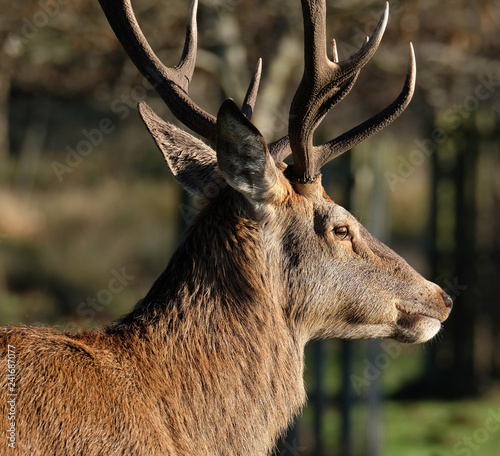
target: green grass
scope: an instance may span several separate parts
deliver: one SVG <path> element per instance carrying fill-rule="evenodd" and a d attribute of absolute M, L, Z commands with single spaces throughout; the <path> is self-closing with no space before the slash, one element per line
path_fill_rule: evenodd
<path fill-rule="evenodd" d="M 449 401 L 432 401 L 428 400 L 404 402 L 383 401 L 379 426 L 381 433 L 381 456 L 443 456 L 454 455 L 495 456 L 500 454 L 500 391 L 473 400 Z M 353 456 L 362 456 L 367 454 L 367 410 L 365 402 L 359 402 L 353 407 L 352 415 Z M 325 454 L 329 456 L 342 456 L 339 450 L 340 428 L 340 415 L 338 409 L 331 407 L 324 414 L 323 434 L 325 445 Z M 313 447 L 312 419 L 313 411 L 309 406 L 304 412 L 299 422 L 299 444 L 302 456 L 309 455 Z"/>
<path fill-rule="evenodd" d="M 495 456 L 500 453 L 500 390 L 492 390 L 480 397 L 466 400 L 448 401 L 433 400 L 401 401 L 382 399 L 379 426 L 381 447 L 380 456 L 437 456 L 454 455 Z M 326 361 L 323 385 L 326 398 L 322 433 L 325 446 L 325 454 L 329 456 L 343 456 L 339 448 L 341 421 L 338 401 L 340 392 L 341 369 L 340 360 L 341 345 L 339 341 L 327 341 L 324 346 Z M 387 398 L 408 382 L 418 378 L 423 369 L 427 347 L 423 345 L 404 345 L 381 341 L 381 353 L 393 353 L 389 363 L 383 365 L 377 378 L 383 395 Z M 367 396 L 369 387 L 367 383 L 356 392 L 355 388 L 351 419 L 353 442 L 353 456 L 363 456 L 367 454 L 367 429 L 368 417 Z M 304 411 L 299 420 L 299 435 L 298 442 L 301 456 L 311 455 L 314 447 L 313 418 L 314 411 L 311 403 Z M 361 379 L 366 375 L 368 346 L 367 341 L 355 341 L 354 346 L 354 361 L 352 374 Z M 308 346 L 306 352 L 307 367 L 305 376 L 308 392 L 312 396 L 315 387 L 312 373 L 314 369 L 314 346 Z M 450 379 L 451 383 L 461 379 Z"/>
<path fill-rule="evenodd" d="M 500 454 L 500 394 L 496 392 L 476 400 L 468 400 L 452 402 L 432 401 L 427 401 L 408 403 L 401 403 L 389 402 L 385 405 L 383 414 L 385 427 L 384 436 L 384 456 L 441 456 L 453 454 L 460 455 L 491 456 Z"/>

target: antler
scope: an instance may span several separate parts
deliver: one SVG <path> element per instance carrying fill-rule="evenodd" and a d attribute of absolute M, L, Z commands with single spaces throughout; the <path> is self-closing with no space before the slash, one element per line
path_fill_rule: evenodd
<path fill-rule="evenodd" d="M 380 113 L 354 128 L 325 144 L 316 148 L 313 144 L 313 135 L 316 128 L 327 113 L 347 95 L 354 84 L 362 68 L 374 54 L 379 45 L 387 23 L 389 8 L 387 2 L 382 16 L 372 36 L 366 39 L 364 44 L 356 54 L 341 62 L 338 61 L 336 47 L 333 40 L 333 60 L 328 59 L 326 51 L 326 0 L 302 0 L 304 28 L 305 55 L 304 74 L 291 105 L 289 119 L 289 145 L 294 158 L 293 174 L 296 179 L 304 183 L 315 181 L 319 174 L 320 168 L 326 163 L 386 126 L 399 116 L 409 103 L 414 90 L 416 69 L 413 50 L 410 44 L 410 65 L 403 90 L 396 100 Z M 275 158 L 284 158 L 287 147 L 286 137 L 270 145 Z"/>
<path fill-rule="evenodd" d="M 198 0 L 193 0 L 190 10 L 185 42 L 183 52 L 179 63 L 174 67 L 166 67 L 159 59 L 150 47 L 139 26 L 131 5 L 131 0 L 98 0 L 115 34 L 131 59 L 143 75 L 148 79 L 176 117 L 185 125 L 194 131 L 212 142 L 216 142 L 216 119 L 193 102 L 188 94 L 188 86 L 191 81 L 195 66 L 197 47 L 197 33 L 196 16 Z M 247 118 L 251 117 L 259 85 L 261 72 L 261 61 L 259 61 L 243 104 L 242 110 Z"/>
<path fill-rule="evenodd" d="M 276 161 L 283 161 L 291 152 L 294 160 L 293 174 L 296 179 L 305 183 L 315 181 L 323 165 L 383 128 L 397 118 L 407 106 L 414 91 L 416 68 L 413 49 L 410 43 L 410 60 L 408 72 L 403 90 L 394 102 L 378 114 L 354 128 L 321 146 L 313 146 L 313 133 L 326 114 L 348 94 L 355 82 L 361 69 L 374 54 L 379 45 L 388 20 L 388 3 L 372 37 L 368 37 L 358 53 L 339 63 L 334 40 L 331 61 L 326 55 L 326 0 L 301 0 L 303 13 L 305 50 L 304 74 L 290 107 L 288 135 L 269 145 L 269 150 Z M 183 52 L 177 67 L 166 67 L 153 52 L 142 32 L 132 9 L 131 0 L 98 0 L 117 37 L 136 66 L 151 83 L 176 117 L 189 128 L 212 142 L 216 142 L 216 119 L 193 102 L 188 94 L 188 86 L 192 78 L 196 57 L 197 39 L 196 16 L 198 0 L 192 1 Z M 259 60 L 241 110 L 247 118 L 251 119 L 261 76 L 261 60 Z"/>

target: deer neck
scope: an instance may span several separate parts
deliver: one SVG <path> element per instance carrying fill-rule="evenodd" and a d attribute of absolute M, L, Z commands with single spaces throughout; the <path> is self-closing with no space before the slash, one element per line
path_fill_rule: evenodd
<path fill-rule="evenodd" d="M 168 423 L 176 422 L 175 414 L 191 422 L 182 424 L 173 433 L 189 432 L 196 439 L 192 454 L 217 454 L 222 441 L 227 447 L 227 454 L 267 454 L 305 401 L 303 381 L 303 345 L 287 323 L 282 304 L 271 289 L 272 274 L 266 274 L 266 262 L 258 226 L 243 218 L 236 207 L 215 205 L 204 211 L 193 225 L 165 271 L 145 298 L 122 323 L 142 326 L 142 332 L 147 333 L 158 356 L 149 361 L 152 371 L 165 378 L 161 395 L 165 414 L 171 417 Z"/>

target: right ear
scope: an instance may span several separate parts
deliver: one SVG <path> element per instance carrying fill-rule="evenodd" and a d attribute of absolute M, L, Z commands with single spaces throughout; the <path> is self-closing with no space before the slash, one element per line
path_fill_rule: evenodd
<path fill-rule="evenodd" d="M 273 198 L 280 187 L 278 171 L 263 137 L 259 131 L 243 114 L 233 100 L 229 99 L 224 102 L 219 110 L 217 118 L 217 158 L 219 168 L 228 184 L 247 197 L 250 202 L 259 203 Z"/>
<path fill-rule="evenodd" d="M 215 151 L 200 140 L 162 119 L 144 102 L 139 102 L 138 110 L 148 130 L 163 154 L 166 161 L 173 174 L 185 189 L 199 196 L 203 194 L 205 188 L 213 179 L 214 173 L 217 168 L 217 159 Z"/>

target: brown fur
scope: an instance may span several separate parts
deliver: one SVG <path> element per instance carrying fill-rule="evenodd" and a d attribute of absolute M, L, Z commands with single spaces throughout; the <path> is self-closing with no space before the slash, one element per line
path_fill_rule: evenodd
<path fill-rule="evenodd" d="M 184 240 L 165 271 L 142 301 L 122 320 L 101 331 L 74 335 L 58 333 L 52 329 L 20 327 L 4 329 L 1 338 L 3 356 L 8 344 L 14 346 L 16 355 L 16 454 L 37 455 L 131 455 L 263 455 L 269 453 L 277 438 L 304 403 L 305 396 L 302 378 L 304 345 L 310 338 L 351 328 L 342 336 L 354 338 L 374 312 L 382 322 L 384 313 L 375 300 L 370 311 L 362 303 L 362 286 L 369 287 L 366 277 L 359 279 L 353 290 L 340 286 L 336 293 L 346 300 L 320 308 L 325 299 L 317 275 L 317 264 L 311 257 L 312 249 L 325 253 L 318 240 L 329 235 L 322 225 L 303 236 L 309 225 L 322 224 L 316 220 L 323 204 L 335 205 L 326 199 L 315 210 L 313 201 L 297 193 L 283 180 L 288 196 L 274 208 L 275 214 L 257 215 L 243 197 L 229 188 L 208 204 L 187 232 Z M 5 399 L 0 404 L 4 435 L 6 430 L 6 403 Z M 7 391 L 6 374 L 0 377 L 0 391 Z M 387 336 L 396 335 L 396 322 L 392 322 Z M 412 271 L 393 252 L 385 248 L 408 271 Z M 282 254 L 283 246 L 276 242 L 282 235 L 287 252 Z M 280 227 L 276 221 L 285 215 L 289 218 Z M 5 442 L 0 447 L 0 454 L 7 454 Z M 392 273 L 381 269 L 379 278 Z M 352 280 L 347 270 L 343 279 Z M 412 277 L 402 276 L 410 285 Z M 386 282 L 375 288 L 387 287 Z M 332 263 L 332 273 L 338 274 Z"/>
<path fill-rule="evenodd" d="M 230 203 L 231 198 L 221 197 L 219 202 L 206 209 L 191 228 L 169 266 L 145 298 L 131 313 L 112 326 L 96 333 L 60 334 L 51 329 L 22 327 L 5 329 L 1 338 L 3 356 L 6 352 L 6 344 L 14 345 L 16 356 L 16 454 L 38 455 L 115 454 L 126 455 L 267 454 L 279 434 L 304 402 L 305 396 L 302 380 L 303 348 L 287 325 L 283 310 L 270 297 L 257 227 L 237 213 L 238 208 Z M 0 391 L 7 391 L 6 374 L 0 377 Z M 4 431 L 7 412 L 5 399 L 1 403 Z M 2 442 L 0 454 L 7 448 Z"/>
<path fill-rule="evenodd" d="M 261 134 L 229 99 L 222 105 L 214 125 L 209 122 L 211 138 L 216 126 L 216 151 L 157 117 L 144 103 L 140 108 L 143 118 L 177 179 L 192 192 L 205 198 L 202 208 L 167 267 L 143 300 L 127 315 L 104 330 L 67 335 L 48 328 L 13 327 L 0 329 L 0 418 L 3 422 L 0 455 L 56 456 L 121 456 L 265 455 L 271 452 L 277 439 L 306 401 L 302 378 L 304 346 L 311 339 L 321 337 L 354 338 L 391 337 L 404 342 L 423 342 L 435 336 L 451 310 L 451 301 L 438 286 L 425 280 L 394 252 L 373 237 L 345 210 L 326 196 L 320 178 L 300 184 L 284 163 L 275 163 Z M 113 18 L 115 8 L 108 1 L 107 16 Z"/>

